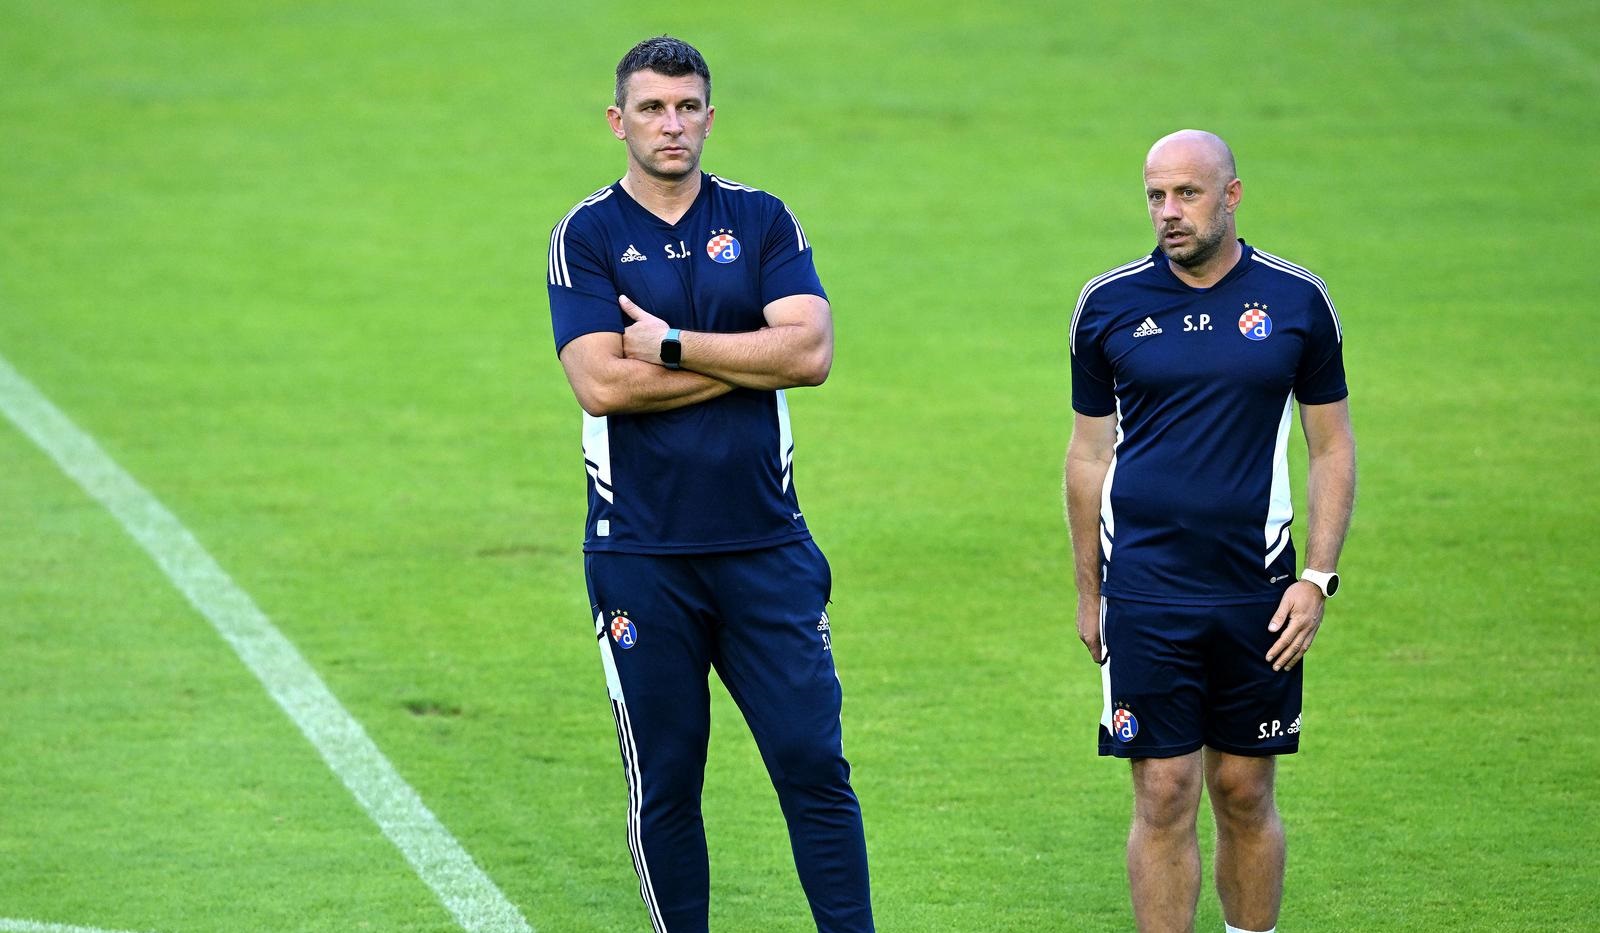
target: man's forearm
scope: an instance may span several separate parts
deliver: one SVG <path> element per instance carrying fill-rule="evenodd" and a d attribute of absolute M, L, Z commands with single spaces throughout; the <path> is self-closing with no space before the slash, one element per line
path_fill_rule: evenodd
<path fill-rule="evenodd" d="M 805 294 L 776 299 L 761 310 L 767 326 L 748 332 L 726 333 L 679 330 L 677 335 L 679 350 L 677 364 L 683 368 L 735 386 L 763 390 L 822 384 L 831 369 L 833 346 L 831 315 L 825 298 Z M 661 348 L 669 328 L 666 323 L 625 296 L 619 296 L 619 305 L 634 321 L 623 331 L 622 355 L 633 360 L 662 366 Z"/>
<path fill-rule="evenodd" d="M 684 370 L 672 370 L 635 360 L 616 359 L 606 362 L 602 370 L 584 381 L 582 387 L 574 382 L 574 390 L 584 411 L 596 416 L 657 412 L 677 409 L 709 400 L 730 392 L 734 386 L 706 375 Z"/>
<path fill-rule="evenodd" d="M 1326 450 L 1313 452 L 1308 461 L 1308 497 L 1309 511 L 1305 567 L 1325 571 L 1334 571 L 1347 534 L 1353 510 L 1356 481 L 1356 464 L 1353 444 L 1336 444 Z"/>
<path fill-rule="evenodd" d="M 1080 597 L 1098 598 L 1100 591 L 1099 509 L 1103 486 L 1110 462 L 1074 458 L 1070 447 L 1065 470 L 1065 479 L 1068 521 L 1073 552 L 1076 585 Z"/>
<path fill-rule="evenodd" d="M 686 368 L 734 385 L 756 389 L 777 389 L 820 384 L 827 376 L 832 361 L 828 336 L 804 325 L 784 324 L 744 333 L 718 333 L 686 332 L 682 334 L 682 365 Z"/>

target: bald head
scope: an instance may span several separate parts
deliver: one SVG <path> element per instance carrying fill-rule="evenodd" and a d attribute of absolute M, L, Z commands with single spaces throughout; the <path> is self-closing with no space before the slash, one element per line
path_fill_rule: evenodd
<path fill-rule="evenodd" d="M 1145 171 L 1147 175 L 1154 169 L 1167 169 L 1186 168 L 1210 179 L 1220 187 L 1237 177 L 1236 164 L 1230 148 L 1220 136 L 1203 130 L 1185 129 L 1164 136 L 1152 146 L 1145 161 Z"/>
<path fill-rule="evenodd" d="M 1240 256 L 1234 216 L 1242 195 L 1242 184 L 1237 177 L 1233 155 L 1224 140 L 1212 133 L 1191 129 L 1174 132 L 1157 141 L 1150 150 L 1144 165 L 1144 182 L 1149 211 L 1159 246 L 1177 273 L 1192 285 L 1205 288 L 1226 273 Z"/>

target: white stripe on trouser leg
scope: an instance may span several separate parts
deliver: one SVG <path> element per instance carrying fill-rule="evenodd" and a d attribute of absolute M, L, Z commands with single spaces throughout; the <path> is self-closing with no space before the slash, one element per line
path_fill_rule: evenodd
<path fill-rule="evenodd" d="M 630 795 L 628 823 L 630 842 L 640 883 L 640 892 L 650 914 L 653 929 L 658 933 L 668 933 L 655 893 L 642 841 L 642 775 L 639 764 L 637 746 L 634 739 L 630 716 L 625 703 L 614 703 L 614 711 L 619 721 L 619 735 L 626 748 L 626 765 Z"/>
<path fill-rule="evenodd" d="M 614 658 L 604 625 L 603 614 L 596 614 L 597 638 L 618 736 L 628 789 L 627 831 L 629 848 L 640 883 L 640 894 L 648 909 L 653 929 L 658 933 L 667 933 L 644 856 L 642 837 L 642 781 L 636 745 Z"/>
<path fill-rule="evenodd" d="M 665 924 L 654 889 L 644 851 L 642 836 L 642 780 L 630 717 L 625 702 L 613 702 L 613 712 L 618 726 L 619 742 L 622 749 L 629 793 L 628 815 L 627 820 L 629 846 L 640 883 L 640 894 L 648 909 L 653 929 L 658 933 L 667 933 Z"/>
<path fill-rule="evenodd" d="M 603 614 L 597 614 L 596 623 L 597 639 L 599 646 L 604 673 L 606 680 L 608 692 L 611 699 L 619 703 L 623 701 L 623 697 L 620 680 L 610 648 L 610 644 L 604 626 Z"/>

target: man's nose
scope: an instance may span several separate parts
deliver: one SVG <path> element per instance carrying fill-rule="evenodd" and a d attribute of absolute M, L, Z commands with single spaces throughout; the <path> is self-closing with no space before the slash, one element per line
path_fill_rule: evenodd
<path fill-rule="evenodd" d="M 674 108 L 667 108 L 665 119 L 663 126 L 663 130 L 670 134 L 677 134 L 683 132 L 683 124 L 679 114 Z"/>

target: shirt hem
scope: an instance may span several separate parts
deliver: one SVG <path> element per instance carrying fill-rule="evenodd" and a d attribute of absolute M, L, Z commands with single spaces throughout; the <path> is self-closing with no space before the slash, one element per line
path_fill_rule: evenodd
<path fill-rule="evenodd" d="M 747 541 L 710 543 L 658 544 L 654 545 L 625 543 L 598 545 L 589 540 L 584 543 L 583 552 L 587 554 L 598 553 L 609 553 L 655 555 L 685 555 L 730 553 L 744 551 L 760 550 L 800 541 L 810 540 L 812 536 L 807 528 L 777 536 Z"/>
<path fill-rule="evenodd" d="M 1233 605 L 1244 605 L 1260 603 L 1274 603 L 1280 601 L 1288 583 L 1283 586 L 1266 592 L 1246 594 L 1150 594 L 1119 591 L 1102 587 L 1102 595 L 1108 599 L 1163 605 L 1204 606 Z"/>

